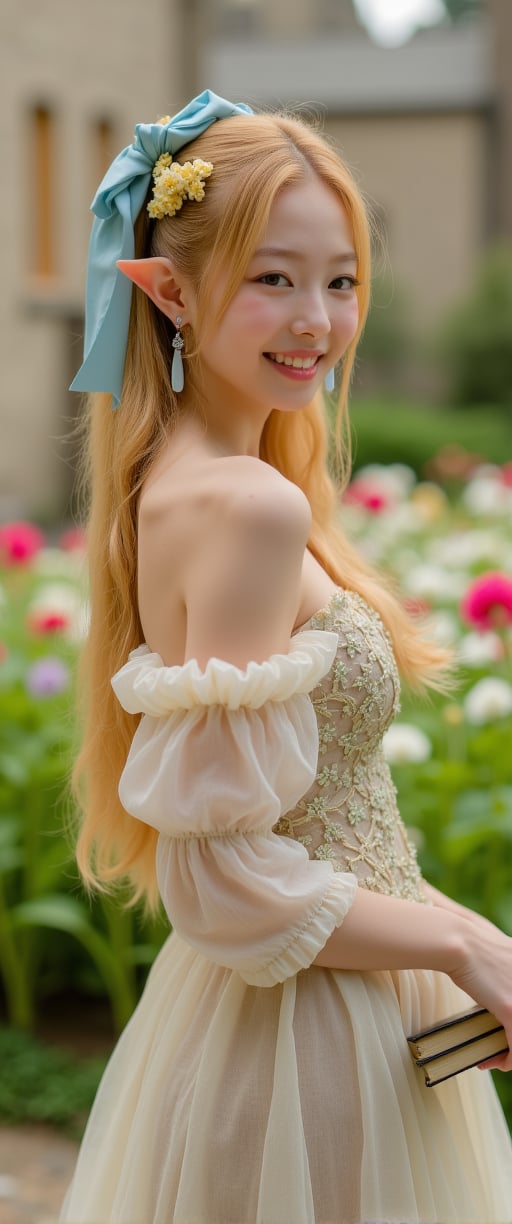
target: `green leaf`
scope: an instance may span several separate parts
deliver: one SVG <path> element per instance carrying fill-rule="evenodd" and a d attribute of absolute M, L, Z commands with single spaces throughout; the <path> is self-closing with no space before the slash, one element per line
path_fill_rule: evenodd
<path fill-rule="evenodd" d="M 125 968 L 111 948 L 106 938 L 94 927 L 84 906 L 74 897 L 56 894 L 51 895 L 25 902 L 15 907 L 11 912 L 12 926 L 16 928 L 44 926 L 67 933 L 78 940 L 86 949 L 93 960 L 102 978 L 112 1002 L 115 1021 L 120 1030 L 129 1018 L 136 1002 L 135 993 Z"/>
<path fill-rule="evenodd" d="M 17 787 L 25 787 L 28 782 L 30 774 L 25 761 L 18 755 L 9 755 L 5 753 L 0 753 L 0 776 Z"/>

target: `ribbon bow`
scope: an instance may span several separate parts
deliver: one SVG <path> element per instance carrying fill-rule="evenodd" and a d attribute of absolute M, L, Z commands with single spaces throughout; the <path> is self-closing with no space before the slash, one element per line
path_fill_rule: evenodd
<path fill-rule="evenodd" d="M 89 248 L 86 295 L 84 360 L 70 388 L 75 391 L 103 391 L 112 393 L 114 407 L 118 406 L 121 396 L 131 303 L 132 284 L 116 267 L 116 260 L 134 259 L 134 223 L 141 210 L 150 184 L 153 167 L 163 153 L 174 154 L 199 136 L 215 121 L 238 114 L 253 114 L 249 106 L 229 102 L 209 90 L 205 90 L 165 124 L 136 125 L 134 142 L 117 156 L 105 174 L 91 205 L 94 216 Z"/>

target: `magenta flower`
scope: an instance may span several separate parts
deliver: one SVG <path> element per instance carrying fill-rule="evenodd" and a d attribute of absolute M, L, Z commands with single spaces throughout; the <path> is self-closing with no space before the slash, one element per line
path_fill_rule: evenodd
<path fill-rule="evenodd" d="M 8 523 L 0 528 L 0 558 L 7 564 L 17 565 L 24 564 L 32 559 L 44 545 L 44 537 L 42 532 L 31 523 L 21 521 Z"/>
<path fill-rule="evenodd" d="M 481 575 L 473 581 L 467 590 L 461 603 L 460 610 L 463 620 L 469 625 L 481 631 L 504 628 L 512 623 L 512 577 L 500 572 L 489 572 Z"/>
<path fill-rule="evenodd" d="M 33 696 L 41 698 L 48 698 L 59 694 L 69 688 L 70 678 L 70 672 L 68 667 L 61 659 L 51 656 L 45 656 L 31 665 L 26 674 L 25 680 L 26 688 Z"/>
<path fill-rule="evenodd" d="M 27 627 L 36 635 L 43 636 L 61 633 L 69 627 L 70 622 L 70 618 L 63 613 L 46 611 L 35 611 L 28 616 L 27 621 Z"/>
<path fill-rule="evenodd" d="M 360 505 L 372 513 L 378 513 L 390 507 L 392 500 L 388 493 L 383 488 L 362 479 L 356 479 L 348 486 L 343 499 L 346 503 Z"/>

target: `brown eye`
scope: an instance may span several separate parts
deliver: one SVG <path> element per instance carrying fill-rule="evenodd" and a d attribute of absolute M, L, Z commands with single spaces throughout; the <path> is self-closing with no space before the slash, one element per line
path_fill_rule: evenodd
<path fill-rule="evenodd" d="M 344 275 L 334 279 L 330 284 L 329 288 L 344 290 L 353 289 L 361 283 L 353 276 L 349 275 Z"/>
<path fill-rule="evenodd" d="M 272 287 L 281 287 L 281 283 L 288 285 L 290 284 L 289 280 L 284 274 L 276 273 L 270 273 L 258 278 L 259 283 L 270 285 Z"/>

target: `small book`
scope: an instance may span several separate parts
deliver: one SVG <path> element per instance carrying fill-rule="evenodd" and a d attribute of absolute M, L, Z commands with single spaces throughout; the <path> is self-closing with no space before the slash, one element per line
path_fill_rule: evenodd
<path fill-rule="evenodd" d="M 502 1027 L 498 1019 L 483 1007 L 477 1005 L 468 1011 L 459 1013 L 432 1026 L 408 1038 L 409 1043 L 413 1057 L 417 1060 L 424 1060 L 445 1052 L 477 1037 L 494 1032 Z"/>
<path fill-rule="evenodd" d="M 416 1064 L 423 1070 L 427 1087 L 433 1086 L 454 1075 L 477 1065 L 486 1059 L 508 1051 L 508 1047 L 504 1031 L 501 1027 L 494 1032 L 475 1039 L 426 1061 L 421 1061 Z"/>
<path fill-rule="evenodd" d="M 483 1008 L 476 1006 L 467 1012 L 457 1014 L 407 1039 L 416 1064 L 424 1073 L 426 1085 L 430 1087 L 491 1057 L 508 1051 L 508 1045 L 503 1027 L 494 1015 Z"/>

